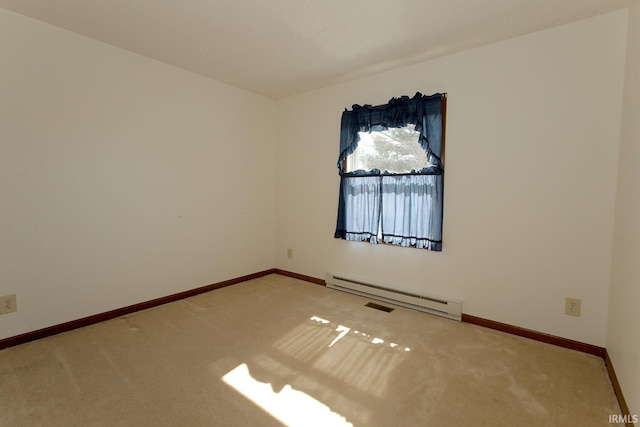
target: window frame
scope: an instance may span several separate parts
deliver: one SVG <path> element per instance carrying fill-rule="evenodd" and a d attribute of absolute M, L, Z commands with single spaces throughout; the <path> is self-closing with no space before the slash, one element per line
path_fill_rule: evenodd
<path fill-rule="evenodd" d="M 414 98 L 392 98 L 389 103 L 375 107 L 354 105 L 353 111 L 345 110 L 341 125 L 341 149 L 338 164 L 341 180 L 337 222 L 334 237 L 354 241 L 368 241 L 374 244 L 421 248 L 437 251 L 442 251 L 444 172 L 444 163 L 446 148 L 447 93 L 440 93 L 429 96 L 424 96 L 418 92 Z M 348 156 L 353 153 L 359 141 L 358 132 L 367 131 L 371 132 L 406 126 L 413 124 L 420 133 L 419 142 L 427 154 L 427 159 L 436 158 L 437 167 L 404 173 L 374 170 L 348 171 Z M 381 188 L 377 192 L 381 201 L 377 207 L 364 207 L 365 212 L 379 209 L 375 234 L 371 224 L 376 224 L 375 220 L 365 221 L 369 226 L 366 231 L 355 229 L 349 230 L 345 218 L 362 215 L 360 211 L 347 210 L 344 200 L 350 197 L 346 195 L 345 188 L 352 185 L 350 179 L 354 179 L 379 176 Z M 417 204 L 426 203 L 429 209 L 411 207 L 407 208 L 407 201 L 402 199 L 403 194 L 422 195 L 424 201 Z M 364 129 L 359 125 L 345 126 L 345 114 L 360 114 L 363 109 L 372 109 L 373 113 L 364 111 L 364 119 L 356 117 L 358 124 L 365 120 Z M 416 111 L 397 120 L 395 107 L 404 101 Z M 366 121 L 370 113 L 372 118 L 380 108 L 390 114 L 382 119 Z M 418 180 L 418 188 L 412 179 L 400 180 L 407 175 L 423 176 L 423 180 Z M 419 192 L 408 193 L 402 189 L 402 185 L 410 185 Z M 391 211 L 385 212 L 382 204 L 383 196 L 388 198 L 385 206 L 389 206 Z M 345 144 L 344 136 L 347 130 L 351 136 L 351 143 Z M 386 191 L 382 191 L 383 182 L 387 176 Z M 386 228 L 390 223 L 395 224 L 385 232 L 383 222 Z M 434 200 L 431 191 L 435 191 L 436 197 Z M 393 200 L 400 196 L 399 203 Z M 439 99 L 439 107 L 434 101 Z M 412 102 L 422 107 L 412 106 Z M 395 225 L 399 220 L 401 226 Z M 394 189 L 389 193 L 388 188 Z"/>

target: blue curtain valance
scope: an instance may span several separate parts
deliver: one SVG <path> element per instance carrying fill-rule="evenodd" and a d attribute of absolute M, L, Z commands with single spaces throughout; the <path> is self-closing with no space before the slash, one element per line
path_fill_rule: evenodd
<path fill-rule="evenodd" d="M 427 158 L 437 169 L 442 170 L 442 99 L 444 95 L 439 93 L 427 96 L 418 92 L 412 99 L 407 96 L 391 99 L 387 104 L 378 106 L 364 105 L 353 105 L 352 110 L 345 110 L 342 115 L 340 141 L 340 155 L 338 161 L 338 167 L 342 175 L 344 161 L 356 148 L 360 139 L 358 132 L 365 132 L 382 131 L 390 128 L 398 128 L 411 124 L 415 124 L 415 130 L 420 133 L 419 142 L 427 154 Z"/>

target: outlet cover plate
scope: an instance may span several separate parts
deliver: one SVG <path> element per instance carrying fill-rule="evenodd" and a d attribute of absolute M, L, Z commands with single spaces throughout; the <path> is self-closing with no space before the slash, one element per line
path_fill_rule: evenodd
<path fill-rule="evenodd" d="M 17 299 L 15 294 L 11 295 L 8 295 L 0 297 L 0 315 L 12 313 L 17 311 Z"/>
<path fill-rule="evenodd" d="M 573 298 L 567 297 L 565 301 L 565 314 L 573 316 L 580 317 L 581 315 L 581 300 L 577 298 Z"/>

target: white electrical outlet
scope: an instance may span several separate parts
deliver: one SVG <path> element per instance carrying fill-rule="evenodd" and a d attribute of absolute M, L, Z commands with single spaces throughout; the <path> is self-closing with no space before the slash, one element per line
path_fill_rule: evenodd
<path fill-rule="evenodd" d="M 15 294 L 9 295 L 0 297 L 0 315 L 12 313 L 17 311 L 17 299 Z"/>
<path fill-rule="evenodd" d="M 293 250 L 292 248 L 288 248 L 287 251 L 287 257 L 288 259 L 292 259 L 293 257 Z"/>
<path fill-rule="evenodd" d="M 581 313 L 581 300 L 576 298 L 571 298 L 567 297 L 565 301 L 565 314 L 580 317 Z"/>

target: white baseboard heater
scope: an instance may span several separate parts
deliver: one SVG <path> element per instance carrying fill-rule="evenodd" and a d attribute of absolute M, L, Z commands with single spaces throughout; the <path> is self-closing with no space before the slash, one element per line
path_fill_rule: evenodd
<path fill-rule="evenodd" d="M 422 295 L 407 291 L 392 289 L 383 284 L 373 282 L 332 273 L 326 273 L 326 283 L 327 287 L 363 296 L 401 306 L 422 311 L 451 319 L 460 321 L 462 313 L 462 302 L 457 300 L 422 294 Z"/>

